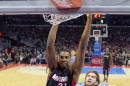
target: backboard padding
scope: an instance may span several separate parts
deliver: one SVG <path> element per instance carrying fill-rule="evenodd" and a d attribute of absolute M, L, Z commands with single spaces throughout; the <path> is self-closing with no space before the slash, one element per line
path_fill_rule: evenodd
<path fill-rule="evenodd" d="M 0 12 L 1 14 L 5 14 L 16 13 L 14 14 L 23 13 L 25 14 L 30 13 L 48 13 L 61 14 L 65 15 L 70 14 L 68 15 L 73 14 L 78 14 L 95 13 L 99 13 L 116 14 L 125 14 L 130 13 L 130 0 L 82 0 L 82 4 L 83 4 L 81 8 L 79 9 L 63 10 L 57 10 L 50 1 L 51 0 L 0 0 Z"/>

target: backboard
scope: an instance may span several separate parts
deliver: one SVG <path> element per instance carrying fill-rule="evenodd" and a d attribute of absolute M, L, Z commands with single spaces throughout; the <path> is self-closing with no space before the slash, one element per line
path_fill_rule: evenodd
<path fill-rule="evenodd" d="M 95 37 L 95 34 L 98 34 L 100 38 L 101 37 L 108 37 L 108 31 L 107 26 L 108 28 L 107 24 L 91 24 L 91 28 L 90 37 Z"/>
<path fill-rule="evenodd" d="M 66 15 L 75 14 L 79 14 L 94 13 L 117 14 L 125 14 L 130 13 L 130 0 L 82 0 L 82 6 L 78 9 L 74 9 L 60 10 L 56 9 L 56 7 L 52 4 L 50 0 L 0 0 L 0 14 L 27 14 L 31 13 L 29 14 L 36 13 L 34 14 L 38 13 L 36 14 L 46 13 L 61 14 Z"/>

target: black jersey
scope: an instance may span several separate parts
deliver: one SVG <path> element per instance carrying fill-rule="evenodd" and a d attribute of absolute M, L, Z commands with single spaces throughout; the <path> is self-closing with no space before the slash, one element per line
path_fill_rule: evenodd
<path fill-rule="evenodd" d="M 110 54 L 108 53 L 109 54 L 105 53 L 104 55 L 103 64 L 105 66 L 109 65 L 110 59 Z"/>
<path fill-rule="evenodd" d="M 46 85 L 47 86 L 72 86 L 72 77 L 70 73 L 69 69 L 68 69 L 63 73 L 60 72 L 60 69 L 56 68 L 58 69 L 53 70 L 49 77 L 49 79 Z"/>

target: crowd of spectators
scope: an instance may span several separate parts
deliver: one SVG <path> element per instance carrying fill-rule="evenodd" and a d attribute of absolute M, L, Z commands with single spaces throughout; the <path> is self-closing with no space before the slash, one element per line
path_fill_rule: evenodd
<path fill-rule="evenodd" d="M 47 39 L 48 34 L 51 27 L 51 25 L 43 20 L 42 16 L 34 15 L 29 15 L 25 16 L 23 15 L 21 16 L 0 16 L 0 18 L 2 22 L 0 22 L 1 25 L 0 28 L 4 28 L 0 31 L 2 32 L 2 36 L 0 38 L 0 67 L 12 64 L 44 64 L 46 63 L 45 58 L 45 51 Z M 108 34 L 109 34 L 107 38 L 102 38 L 101 49 L 103 53 L 107 47 L 108 48 L 112 51 L 111 52 L 113 57 L 113 65 L 115 65 L 119 66 L 127 64 L 130 57 L 128 56 L 126 56 L 126 54 L 130 54 L 130 31 L 128 26 L 126 27 L 111 26 L 115 23 L 110 22 L 112 23 L 110 25 L 108 28 Z M 66 23 L 62 23 L 59 27 L 59 29 L 57 35 L 56 44 L 55 42 L 56 49 L 56 53 L 58 54 L 60 50 L 69 50 L 67 51 L 75 50 L 77 49 L 78 43 L 81 35 L 84 28 L 85 23 L 86 19 L 82 19 L 85 17 L 83 16 L 77 19 L 76 18 L 77 22 L 74 20 L 73 20 Z M 93 50 L 94 38 L 90 38 L 86 52 L 86 58 L 85 62 L 86 64 L 90 64 L 90 58 L 91 58 L 93 54 Z M 112 20 L 106 18 L 107 21 Z M 116 21 L 114 22 L 118 22 L 120 21 Z M 80 27 L 76 26 L 79 25 Z M 107 17 L 110 18 L 110 17 L 111 16 Z M 83 22 L 78 22 L 81 21 Z M 69 24 L 68 26 L 66 25 Z M 15 40 L 15 44 L 14 42 Z"/>
<path fill-rule="evenodd" d="M 50 25 L 49 23 L 44 21 L 43 16 L 42 14 L 36 14 L 30 15 L 32 14 L 28 15 L 30 14 L 26 15 L 1 15 L 0 18 L 2 22 L 0 22 L 0 24 L 7 25 Z M 101 23 L 100 20 L 103 20 L 103 23 L 108 24 L 110 26 L 130 26 L 130 15 L 120 15 L 122 14 L 118 15 L 113 15 L 107 14 L 109 15 L 101 15 L 101 18 L 98 18 L 94 19 L 93 17 L 93 23 L 95 24 L 98 22 L 96 21 L 100 21 L 97 23 Z M 65 25 L 85 25 L 86 23 L 86 17 L 84 14 L 83 16 L 76 18 L 78 19 L 73 19 L 67 22 L 62 23 Z"/>

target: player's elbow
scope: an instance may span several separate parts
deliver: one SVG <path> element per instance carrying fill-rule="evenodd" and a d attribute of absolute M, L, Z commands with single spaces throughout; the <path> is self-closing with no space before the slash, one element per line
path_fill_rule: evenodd
<path fill-rule="evenodd" d="M 80 46 L 80 50 L 83 54 L 86 48 L 86 46 L 82 45 Z"/>
<path fill-rule="evenodd" d="M 52 47 L 51 45 L 47 45 L 46 47 L 46 51 L 51 51 Z"/>

